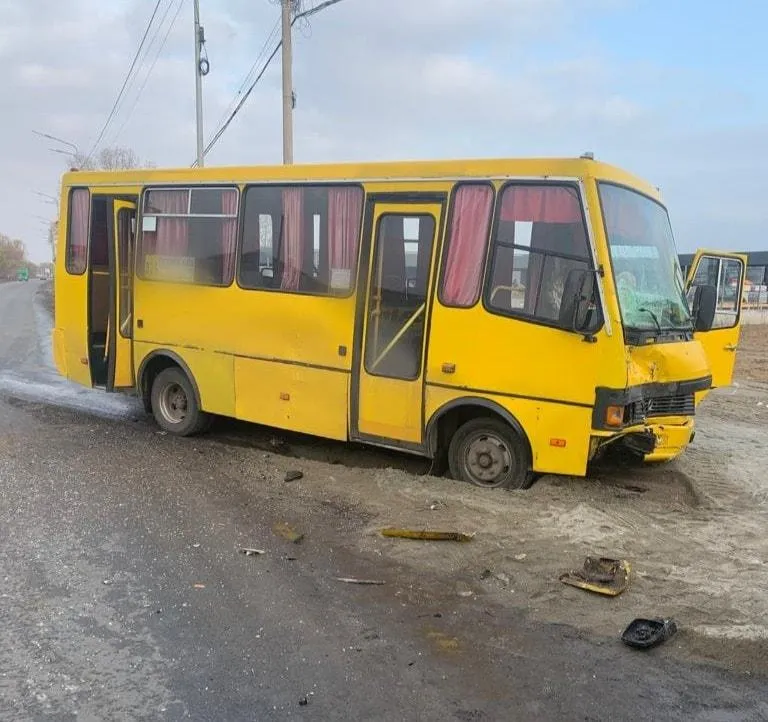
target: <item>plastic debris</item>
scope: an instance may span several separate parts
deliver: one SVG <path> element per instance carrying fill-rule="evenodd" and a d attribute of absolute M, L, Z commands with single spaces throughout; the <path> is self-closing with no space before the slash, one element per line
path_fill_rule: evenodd
<path fill-rule="evenodd" d="M 522 561 L 526 559 L 527 558 L 527 554 L 526 553 L 522 553 L 514 556 L 515 561 Z"/>
<path fill-rule="evenodd" d="M 300 543 L 304 537 L 304 534 L 299 532 L 287 523 L 281 522 L 274 524 L 273 529 L 274 533 L 286 540 L 293 543 Z"/>
<path fill-rule="evenodd" d="M 563 583 L 589 591 L 608 596 L 617 596 L 626 590 L 629 584 L 630 576 L 630 565 L 628 561 L 602 557 L 598 558 L 587 556 L 583 568 L 579 570 L 575 570 L 562 574 L 559 578 Z"/>
<path fill-rule="evenodd" d="M 381 529 L 381 534 L 386 537 L 418 540 L 435 541 L 447 541 L 466 542 L 470 541 L 474 538 L 474 534 L 470 534 L 452 531 L 414 530 L 394 528 Z"/>
<path fill-rule="evenodd" d="M 337 577 L 336 580 L 337 581 L 350 584 L 369 585 L 384 585 L 386 582 L 379 580 L 364 579 L 341 577 Z"/>
<path fill-rule="evenodd" d="M 285 475 L 284 480 L 286 483 L 291 482 L 302 479 L 304 475 L 302 471 L 296 470 L 288 470 Z"/>
<path fill-rule="evenodd" d="M 247 556 L 262 555 L 266 553 L 265 550 L 253 548 L 242 547 L 240 550 L 241 553 Z"/>
<path fill-rule="evenodd" d="M 192 586 L 196 589 L 204 589 L 206 585 L 201 583 L 196 583 Z"/>
<path fill-rule="evenodd" d="M 630 623 L 621 636 L 622 641 L 628 646 L 639 649 L 648 649 L 656 646 L 670 639 L 677 631 L 676 622 L 672 619 L 649 619 L 637 618 Z"/>

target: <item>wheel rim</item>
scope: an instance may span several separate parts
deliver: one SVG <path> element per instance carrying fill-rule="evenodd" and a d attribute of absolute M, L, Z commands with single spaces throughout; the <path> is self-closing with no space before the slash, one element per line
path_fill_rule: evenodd
<path fill-rule="evenodd" d="M 468 477 L 476 484 L 480 486 L 497 486 L 501 484 L 507 479 L 513 464 L 513 457 L 509 446 L 501 436 L 488 432 L 482 432 L 474 435 L 467 440 L 462 461 Z"/>
<path fill-rule="evenodd" d="M 161 391 L 159 399 L 160 411 L 164 418 L 171 424 L 180 424 L 185 420 L 188 410 L 188 402 L 187 395 L 182 386 L 177 383 L 171 383 L 166 385 Z"/>

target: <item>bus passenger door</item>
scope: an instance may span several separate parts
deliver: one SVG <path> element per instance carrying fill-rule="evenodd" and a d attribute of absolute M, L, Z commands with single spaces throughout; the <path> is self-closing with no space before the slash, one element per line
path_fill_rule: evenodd
<path fill-rule="evenodd" d="M 134 377 L 132 347 L 133 325 L 133 271 L 136 223 L 136 204 L 128 201 L 116 200 L 111 202 L 112 207 L 109 244 L 110 304 L 107 328 L 106 356 L 107 368 L 107 391 L 134 387 Z"/>
<path fill-rule="evenodd" d="M 429 320 L 433 260 L 435 256 L 437 234 L 441 224 L 442 205 L 438 203 L 373 203 L 366 211 L 373 216 L 365 222 L 371 236 L 363 239 L 362 274 L 366 282 L 360 283 L 355 334 L 355 358 L 353 368 L 350 427 L 352 438 L 398 447 L 415 448 L 423 443 L 423 397 L 426 338 Z"/>
<path fill-rule="evenodd" d="M 733 254 L 705 251 L 698 251 L 691 265 L 686 287 L 689 303 L 692 307 L 697 286 L 710 286 L 716 289 L 716 307 L 713 327 L 706 331 L 695 331 L 694 336 L 703 346 L 711 369 L 713 387 L 727 386 L 731 383 L 735 364 L 735 353 L 739 343 L 742 297 L 746 265 L 745 257 Z"/>

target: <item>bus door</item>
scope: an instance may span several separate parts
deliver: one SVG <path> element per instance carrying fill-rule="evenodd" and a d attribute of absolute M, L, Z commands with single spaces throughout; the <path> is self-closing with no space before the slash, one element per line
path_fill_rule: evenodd
<path fill-rule="evenodd" d="M 423 443 L 423 395 L 426 343 L 432 286 L 432 272 L 442 214 L 442 203 L 389 203 L 371 201 L 366 226 L 370 237 L 364 237 L 358 300 L 351 398 L 351 438 L 414 449 Z"/>
<path fill-rule="evenodd" d="M 694 336 L 704 347 L 712 373 L 712 385 L 717 388 L 731 384 L 735 363 L 735 353 L 739 343 L 742 297 L 746 266 L 746 258 L 740 255 L 706 251 L 697 251 L 690 268 L 686 288 L 689 302 L 695 314 L 696 287 L 709 286 L 716 290 L 716 305 L 713 325 L 709 330 L 695 331 Z"/>
<path fill-rule="evenodd" d="M 134 376 L 132 346 L 133 312 L 133 270 L 136 226 L 136 203 L 122 200 L 113 200 L 108 203 L 111 207 L 109 229 L 109 309 L 105 355 L 107 371 L 106 391 L 134 387 Z"/>

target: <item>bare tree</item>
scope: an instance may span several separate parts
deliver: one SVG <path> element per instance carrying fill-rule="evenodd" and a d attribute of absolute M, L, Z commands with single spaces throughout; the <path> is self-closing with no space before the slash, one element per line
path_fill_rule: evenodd
<path fill-rule="evenodd" d="M 59 223 L 58 220 L 50 221 L 48 235 L 48 240 L 51 250 L 51 256 L 54 264 L 56 260 L 56 247 L 58 231 L 58 227 Z"/>
<path fill-rule="evenodd" d="M 24 244 L 21 240 L 12 239 L 3 234 L 0 234 L 0 278 L 9 278 L 25 265 L 26 250 Z"/>
<path fill-rule="evenodd" d="M 147 161 L 142 161 L 133 149 L 117 146 L 106 147 L 89 157 L 81 152 L 71 156 L 73 167 L 82 170 L 122 170 L 136 168 L 144 168 L 153 167 L 153 164 Z"/>

